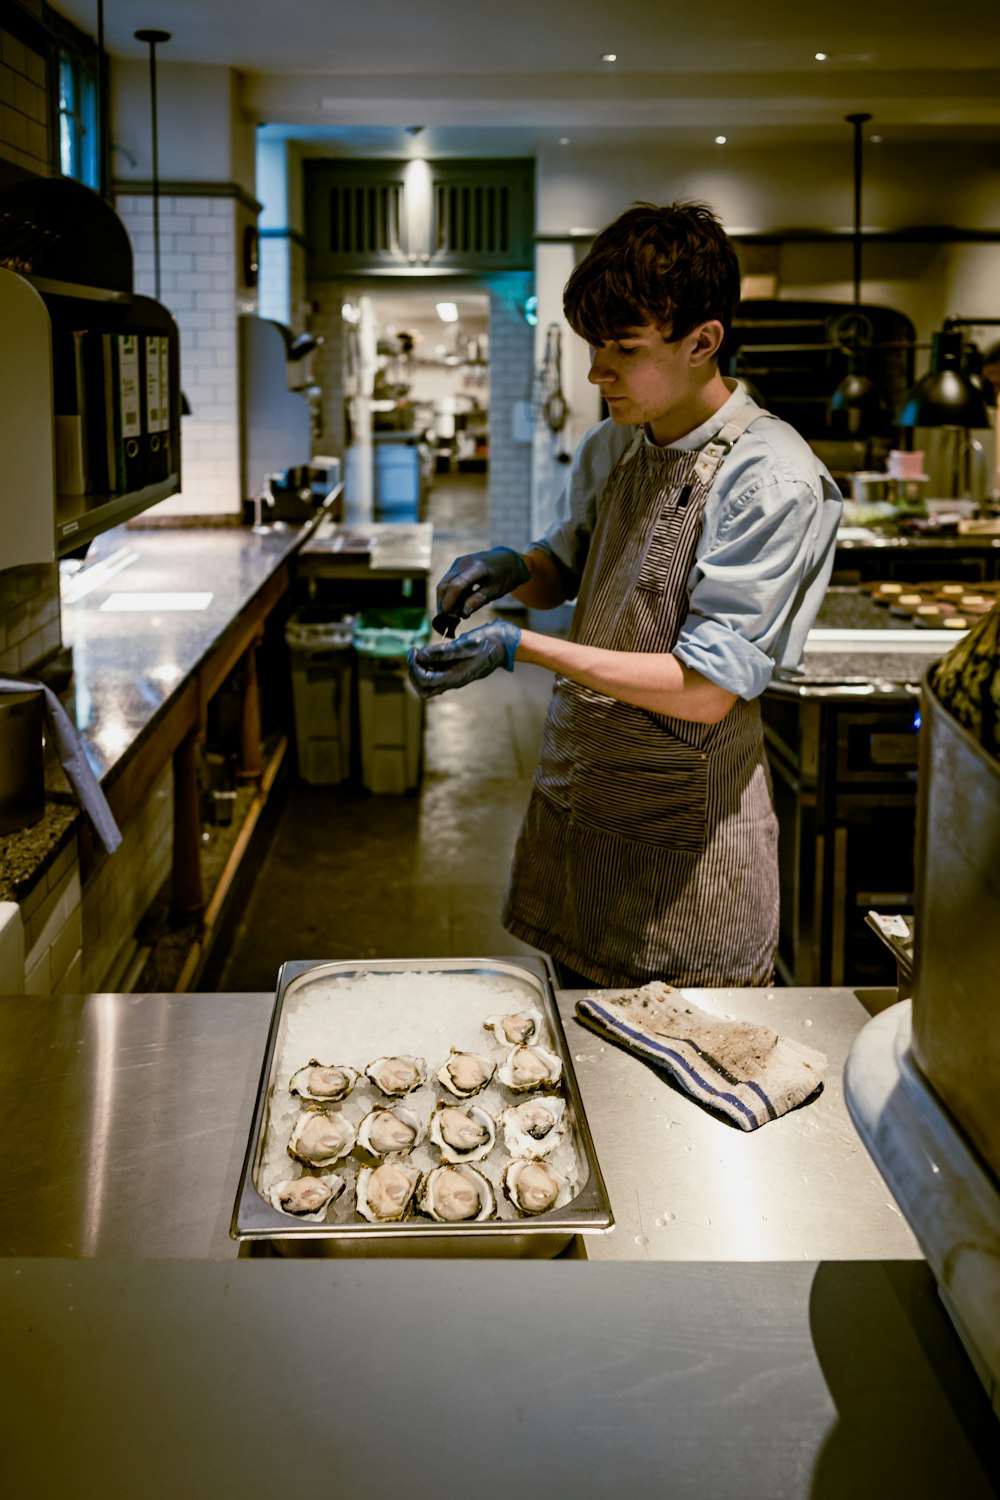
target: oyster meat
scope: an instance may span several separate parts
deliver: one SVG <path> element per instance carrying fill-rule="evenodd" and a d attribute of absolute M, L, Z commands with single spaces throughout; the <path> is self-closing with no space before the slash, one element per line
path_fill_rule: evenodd
<path fill-rule="evenodd" d="M 320 1167 L 332 1165 L 348 1154 L 355 1145 L 355 1129 L 341 1113 L 328 1111 L 317 1105 L 311 1105 L 298 1116 L 287 1145 L 288 1154 L 307 1165 Z"/>
<path fill-rule="evenodd" d="M 544 1087 L 552 1087 L 558 1083 L 562 1072 L 562 1061 L 554 1054 L 539 1046 L 525 1046 L 513 1047 L 505 1060 L 497 1069 L 497 1079 L 514 1092 L 521 1093 Z"/>
<path fill-rule="evenodd" d="M 378 1058 L 365 1069 L 367 1077 L 381 1092 L 389 1097 L 400 1098 L 420 1087 L 426 1080 L 427 1073 L 426 1064 L 423 1059 L 409 1056 L 393 1056 Z"/>
<path fill-rule="evenodd" d="M 267 1197 L 271 1204 L 282 1212 L 302 1220 L 322 1221 L 330 1204 L 343 1192 L 346 1186 L 346 1181 L 335 1173 L 324 1176 L 304 1176 L 275 1183 L 268 1191 Z"/>
<path fill-rule="evenodd" d="M 515 1160 L 507 1165 L 503 1174 L 502 1183 L 505 1194 L 520 1213 L 530 1215 L 537 1214 L 565 1205 L 573 1195 L 573 1188 L 570 1182 L 552 1167 L 550 1163 L 538 1160 Z"/>
<path fill-rule="evenodd" d="M 541 1032 L 542 1018 L 539 1012 L 533 1008 L 528 1007 L 523 1010 L 489 1017 L 483 1023 L 485 1029 L 491 1032 L 502 1046 L 525 1045 L 536 1040 Z"/>
<path fill-rule="evenodd" d="M 451 1163 L 482 1160 L 490 1153 L 496 1138 L 496 1126 L 492 1116 L 478 1105 L 459 1106 L 442 1103 L 437 1106 L 431 1118 L 429 1134 L 432 1142 L 440 1150 L 443 1160 Z"/>
<path fill-rule="evenodd" d="M 362 1168 L 358 1175 L 357 1186 L 357 1211 L 370 1222 L 390 1222 L 402 1220 L 409 1212 L 414 1194 L 420 1182 L 421 1174 L 416 1167 L 397 1161 L 387 1161 L 374 1168 Z"/>
<path fill-rule="evenodd" d="M 494 1076 L 495 1064 L 491 1059 L 472 1053 L 453 1048 L 448 1059 L 438 1072 L 438 1080 L 457 1097 L 470 1098 L 482 1090 Z"/>
<path fill-rule="evenodd" d="M 558 1096 L 543 1095 L 508 1107 L 501 1116 L 506 1147 L 511 1156 L 518 1158 L 539 1159 L 550 1154 L 564 1137 L 566 1131 L 565 1100 Z"/>
<path fill-rule="evenodd" d="M 421 1187 L 417 1205 L 420 1212 L 436 1221 L 446 1223 L 477 1222 L 492 1218 L 496 1210 L 495 1194 L 488 1180 L 475 1168 L 463 1163 L 434 1168 L 426 1177 Z"/>
<path fill-rule="evenodd" d="M 405 1154 L 414 1148 L 424 1136 L 424 1127 L 418 1115 L 401 1103 L 389 1107 L 377 1106 L 366 1115 L 358 1128 L 357 1143 L 373 1156 L 384 1157 Z"/>
<path fill-rule="evenodd" d="M 288 1084 L 291 1094 L 312 1101 L 328 1103 L 339 1102 L 348 1096 L 356 1084 L 358 1075 L 355 1070 L 345 1065 L 326 1065 L 313 1058 L 307 1065 L 296 1072 Z"/>

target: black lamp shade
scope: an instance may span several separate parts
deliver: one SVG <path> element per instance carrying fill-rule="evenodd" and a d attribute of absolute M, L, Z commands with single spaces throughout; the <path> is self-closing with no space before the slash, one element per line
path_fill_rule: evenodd
<path fill-rule="evenodd" d="M 899 416 L 899 425 L 906 428 L 947 426 L 972 429 L 989 427 L 990 421 L 983 395 L 959 368 L 962 351 L 962 339 L 960 334 L 949 332 L 933 334 L 931 370 L 921 378 L 905 397 Z"/>
<path fill-rule="evenodd" d="M 831 398 L 829 410 L 830 427 L 835 436 L 856 439 L 863 439 L 883 433 L 886 423 L 886 407 L 878 387 L 865 375 L 852 371 L 839 383 Z"/>

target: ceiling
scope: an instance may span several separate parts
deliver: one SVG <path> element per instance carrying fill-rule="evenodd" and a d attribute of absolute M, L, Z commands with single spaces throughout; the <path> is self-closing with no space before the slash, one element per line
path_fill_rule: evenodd
<path fill-rule="evenodd" d="M 598 0 L 508 0 L 492 5 L 463 0 L 376 0 L 354 5 L 324 0 L 110 0 L 105 6 L 105 43 L 112 57 L 145 58 L 149 51 L 132 36 L 140 27 L 163 27 L 173 38 L 158 49 L 158 61 L 228 65 L 241 72 L 243 108 L 272 131 L 303 140 L 306 150 L 345 155 L 532 155 L 545 148 L 710 142 L 723 133 L 732 147 L 843 139 L 846 113 L 868 111 L 882 139 L 1000 142 L 1000 9 L 994 0 L 880 0 L 841 0 L 832 10 L 786 0 L 721 0 L 671 9 L 667 0 L 635 0 L 626 8 Z M 56 0 L 56 8 L 91 36 L 97 33 L 97 0 Z"/>

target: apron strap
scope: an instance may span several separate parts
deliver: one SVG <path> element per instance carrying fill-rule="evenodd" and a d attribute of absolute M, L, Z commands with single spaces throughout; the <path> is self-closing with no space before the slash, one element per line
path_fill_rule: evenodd
<path fill-rule="evenodd" d="M 693 469 L 697 479 L 705 486 L 710 486 L 722 461 L 728 455 L 735 443 L 757 419 L 770 414 L 748 401 L 699 452 Z"/>

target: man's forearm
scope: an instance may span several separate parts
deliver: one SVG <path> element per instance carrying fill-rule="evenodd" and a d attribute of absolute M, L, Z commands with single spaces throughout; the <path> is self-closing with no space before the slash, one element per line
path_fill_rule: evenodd
<path fill-rule="evenodd" d="M 620 701 L 690 722 L 715 723 L 724 718 L 737 696 L 686 666 L 670 653 L 642 653 L 613 651 L 524 630 L 516 649 L 516 659 L 543 666 L 575 682 Z"/>
<path fill-rule="evenodd" d="M 542 610 L 554 608 L 566 602 L 567 596 L 565 585 L 551 554 L 542 548 L 530 547 L 521 555 L 530 572 L 529 580 L 514 590 L 514 597 L 529 608 Z"/>

